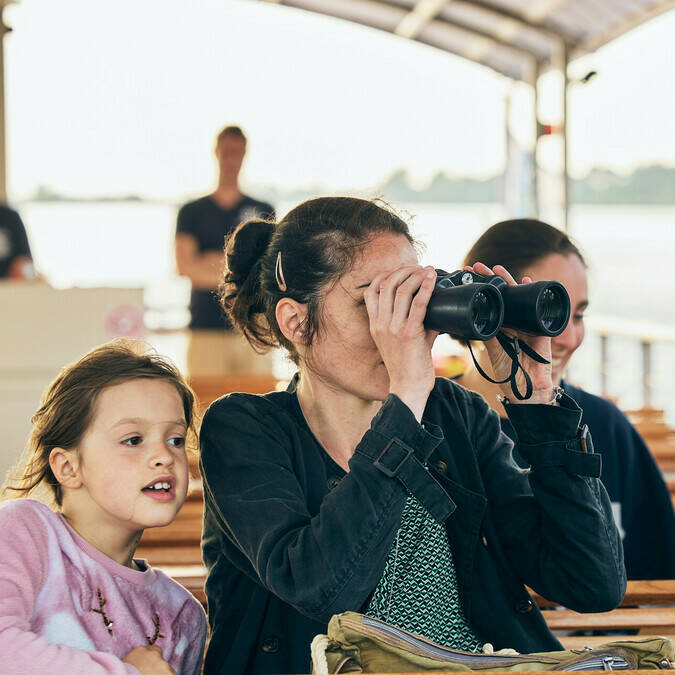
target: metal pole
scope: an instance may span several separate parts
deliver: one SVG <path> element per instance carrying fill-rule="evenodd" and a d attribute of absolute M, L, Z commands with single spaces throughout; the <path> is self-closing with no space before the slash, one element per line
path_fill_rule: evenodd
<path fill-rule="evenodd" d="M 539 171 L 537 153 L 539 141 L 541 134 L 541 128 L 539 123 L 538 112 L 539 97 L 538 92 L 538 85 L 541 69 L 541 65 L 539 61 L 535 59 L 533 81 L 533 87 L 534 99 L 533 103 L 534 109 L 534 123 L 535 137 L 533 153 L 532 172 L 533 207 L 535 219 L 540 217 L 539 179 Z"/>
<path fill-rule="evenodd" d="M 562 193 L 563 225 L 565 230 L 568 231 L 569 195 L 568 156 L 568 142 L 567 138 L 568 124 L 568 89 L 569 83 L 567 71 L 568 69 L 568 51 L 567 46 L 563 40 L 561 45 L 561 49 L 563 80 L 563 116 L 561 129 L 563 148 L 563 168 Z"/>
<path fill-rule="evenodd" d="M 651 407 L 651 343 L 646 340 L 641 341 L 642 353 L 643 379 L 643 407 Z"/>
<path fill-rule="evenodd" d="M 510 110 L 510 92 L 507 90 L 504 97 L 504 113 L 505 119 L 504 130 L 505 134 L 504 138 L 505 146 L 505 164 L 501 182 L 502 194 L 502 204 L 506 211 L 508 217 L 515 217 L 510 211 L 509 200 L 509 182 L 511 166 L 510 167 L 511 153 L 511 145 L 509 124 Z"/>
<path fill-rule="evenodd" d="M 6 184 L 6 145 L 5 136 L 6 132 L 5 117 L 4 57 L 4 39 L 6 34 L 13 30 L 4 23 L 4 15 L 5 4 L 0 5 L 0 203 L 7 203 Z"/>
<path fill-rule="evenodd" d="M 609 369 L 608 360 L 608 335 L 603 332 L 600 336 L 600 365 L 601 387 L 602 397 L 608 397 L 608 373 Z"/>

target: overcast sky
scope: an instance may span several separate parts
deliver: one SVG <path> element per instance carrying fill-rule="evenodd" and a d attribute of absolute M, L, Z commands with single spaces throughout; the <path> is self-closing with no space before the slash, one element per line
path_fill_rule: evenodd
<path fill-rule="evenodd" d="M 482 177 L 500 171 L 504 161 L 504 98 L 510 83 L 490 70 L 433 49 L 366 28 L 280 6 L 246 0 L 117 0 L 113 3 L 88 0 L 23 0 L 5 9 L 6 22 L 15 29 L 6 39 L 6 83 L 10 198 L 26 197 L 41 184 L 71 194 L 133 193 L 175 199 L 206 190 L 214 183 L 213 136 L 224 123 L 239 122 L 251 137 L 245 175 L 250 183 L 288 188 L 311 185 L 333 190 L 372 186 L 396 168 L 407 168 L 420 184 L 438 169 Z M 579 76 L 591 67 L 600 73 L 588 84 L 571 90 L 571 170 L 577 174 L 599 165 L 626 172 L 641 164 L 657 162 L 675 167 L 675 10 L 631 32 L 572 68 Z M 512 118 L 517 135 L 528 128 L 526 94 L 517 95 Z"/>

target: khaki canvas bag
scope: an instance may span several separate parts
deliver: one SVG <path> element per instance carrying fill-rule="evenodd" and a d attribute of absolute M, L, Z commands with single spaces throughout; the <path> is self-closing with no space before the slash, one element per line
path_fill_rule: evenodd
<path fill-rule="evenodd" d="M 376 619 L 352 612 L 332 616 L 327 635 L 317 635 L 312 644 L 313 675 L 323 675 L 341 673 L 402 673 L 485 670 L 528 671 L 557 670 L 561 671 L 598 670 L 673 669 L 675 660 L 675 649 L 672 642 L 665 638 L 651 638 L 643 640 L 609 642 L 593 649 L 521 654 L 509 649 L 492 652 L 490 646 L 486 644 L 486 653 L 474 653 L 450 649 Z"/>

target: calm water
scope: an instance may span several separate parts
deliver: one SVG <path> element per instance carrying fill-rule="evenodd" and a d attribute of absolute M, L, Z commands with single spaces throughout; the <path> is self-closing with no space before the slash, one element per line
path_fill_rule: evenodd
<path fill-rule="evenodd" d="M 149 203 L 63 203 L 25 203 L 19 207 L 29 232 L 37 267 L 52 285 L 62 288 L 74 286 L 140 286 L 145 289 L 148 326 L 178 328 L 186 324 L 189 284 L 175 276 L 172 242 L 177 205 Z M 675 207 L 609 206 L 580 206 L 572 209 L 570 231 L 580 245 L 590 265 L 591 306 L 588 313 L 590 326 L 608 316 L 630 329 L 657 328 L 670 334 L 672 341 L 655 343 L 652 358 L 653 405 L 667 409 L 669 420 L 675 424 L 675 281 L 671 263 L 675 250 Z M 410 216 L 414 235 L 427 245 L 422 254 L 423 263 L 454 270 L 477 237 L 489 226 L 505 216 L 500 205 L 407 204 L 404 209 Z M 614 338 L 610 343 L 609 391 L 625 407 L 638 407 L 642 402 L 640 343 L 633 339 Z M 589 336 L 574 358 L 569 378 L 597 393 L 600 387 L 599 340 L 589 329 Z M 166 339 L 157 339 L 157 347 L 170 353 L 179 365 L 183 365 L 184 338 Z M 280 204 L 277 212 L 282 213 L 292 204 Z"/>

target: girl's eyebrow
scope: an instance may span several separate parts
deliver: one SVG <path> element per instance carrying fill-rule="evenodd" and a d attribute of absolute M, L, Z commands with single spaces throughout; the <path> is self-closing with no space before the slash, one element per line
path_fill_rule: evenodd
<path fill-rule="evenodd" d="M 111 429 L 125 424 L 135 424 L 140 423 L 146 421 L 142 418 L 124 418 L 117 421 L 110 427 Z M 184 419 L 178 420 L 168 420 L 162 423 L 186 427 L 186 423 Z"/>

